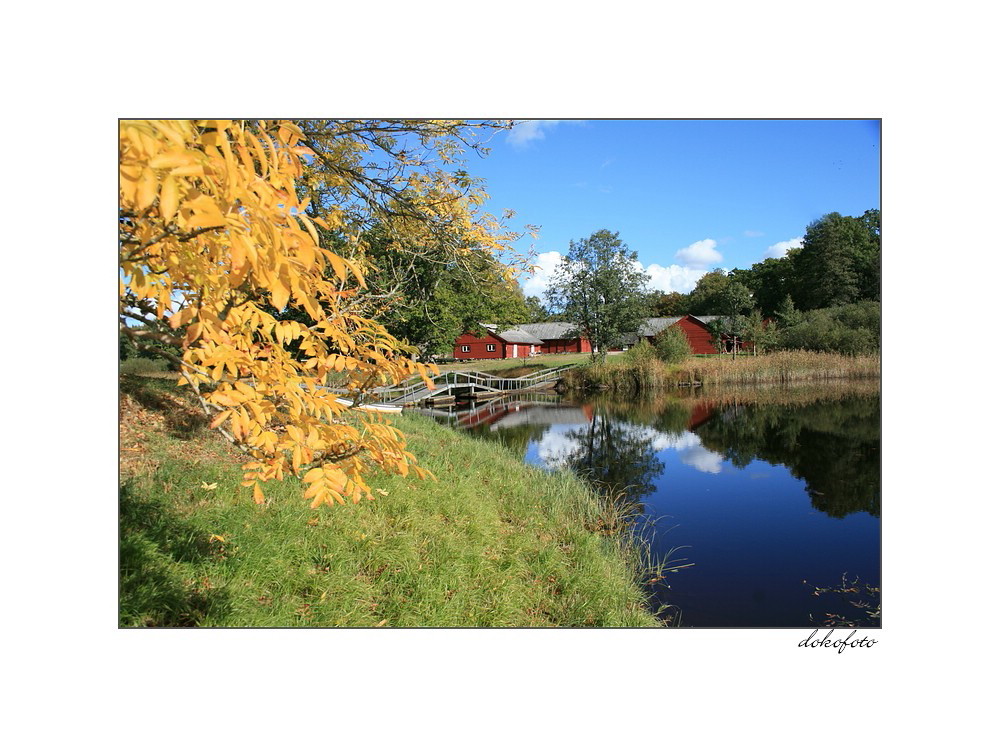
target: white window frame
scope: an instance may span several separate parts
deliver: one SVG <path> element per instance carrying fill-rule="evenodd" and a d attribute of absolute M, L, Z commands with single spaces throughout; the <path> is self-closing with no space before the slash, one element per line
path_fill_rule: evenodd
<path fill-rule="evenodd" d="M 465 353 L 470 352 L 470 345 L 462 345 L 461 348 L 461 352 Z"/>
<path fill-rule="evenodd" d="M 494 344 L 487 344 L 486 348 L 488 352 L 495 352 L 496 350 L 496 345 Z"/>

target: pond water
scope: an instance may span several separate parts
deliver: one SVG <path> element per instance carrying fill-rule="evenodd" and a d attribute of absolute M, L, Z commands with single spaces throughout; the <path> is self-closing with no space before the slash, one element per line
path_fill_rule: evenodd
<path fill-rule="evenodd" d="M 687 395 L 625 401 L 612 399 L 574 400 L 536 395 L 532 401 L 505 399 L 467 409 L 436 412 L 475 436 L 500 441 L 523 457 L 525 462 L 548 469 L 570 469 L 586 479 L 608 500 L 635 517 L 632 529 L 651 542 L 653 558 L 679 568 L 649 585 L 663 616 L 682 627 L 817 627 L 829 624 L 877 628 L 880 579 L 880 397 L 875 382 L 866 386 L 716 392 L 697 390 Z"/>

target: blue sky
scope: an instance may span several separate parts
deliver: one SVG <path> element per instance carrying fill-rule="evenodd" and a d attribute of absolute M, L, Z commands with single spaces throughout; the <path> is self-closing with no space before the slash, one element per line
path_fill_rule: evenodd
<path fill-rule="evenodd" d="M 511 225 L 541 225 L 537 239 L 523 239 L 517 247 L 525 252 L 533 245 L 540 269 L 533 278 L 521 278 L 528 295 L 540 294 L 548 274 L 570 243 L 603 228 L 617 232 L 652 276 L 651 287 L 688 292 L 702 274 L 716 267 L 746 268 L 768 256 L 780 256 L 802 236 L 808 223 L 831 211 L 853 216 L 880 205 L 880 124 L 875 120 L 530 120 L 492 138 L 490 155 L 483 160 L 472 154 L 467 165 L 470 173 L 486 178 L 490 212 L 499 215 L 506 207 L 517 211 Z"/>

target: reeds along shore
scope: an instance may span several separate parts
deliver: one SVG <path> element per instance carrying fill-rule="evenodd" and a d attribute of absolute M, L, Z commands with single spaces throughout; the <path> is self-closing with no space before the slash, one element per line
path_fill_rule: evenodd
<path fill-rule="evenodd" d="M 656 360 L 627 361 L 614 359 L 568 371 L 563 383 L 568 389 L 631 392 L 662 388 L 722 384 L 747 385 L 852 379 L 876 379 L 880 377 L 880 358 L 876 356 L 845 356 L 836 354 L 801 351 L 784 351 L 760 356 L 694 358 L 673 365 Z"/>

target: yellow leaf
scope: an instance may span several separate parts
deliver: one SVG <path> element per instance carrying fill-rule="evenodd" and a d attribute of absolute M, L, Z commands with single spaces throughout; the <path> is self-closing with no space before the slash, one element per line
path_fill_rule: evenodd
<path fill-rule="evenodd" d="M 155 199 L 156 195 L 157 182 L 155 174 L 151 168 L 147 167 L 143 169 L 138 183 L 136 193 L 136 206 L 139 211 L 145 211 L 152 204 Z"/>
<path fill-rule="evenodd" d="M 203 177 L 205 174 L 204 167 L 199 164 L 188 164 L 190 165 L 179 166 L 171 170 L 170 175 L 177 177 Z"/>
<path fill-rule="evenodd" d="M 255 482 L 254 487 L 253 494 L 254 502 L 259 505 L 265 503 L 265 497 L 260 487 L 259 482 Z"/>
<path fill-rule="evenodd" d="M 165 179 L 160 192 L 160 210 L 161 216 L 166 222 L 170 222 L 174 215 L 178 206 L 178 188 L 176 180 L 173 176 L 168 175 Z"/>
<path fill-rule="evenodd" d="M 318 235 L 308 216 L 303 213 L 299 213 L 297 216 L 305 226 L 314 243 L 318 245 L 320 243 Z"/>
<path fill-rule="evenodd" d="M 149 167 L 156 169 L 173 169 L 179 167 L 190 165 L 193 161 L 193 156 L 189 154 L 183 149 L 177 149 L 175 148 L 156 156 L 149 161 Z"/>
<path fill-rule="evenodd" d="M 207 491 L 215 490 L 217 487 L 217 483 L 213 483 L 209 484 L 203 481 L 201 485 L 202 488 Z"/>
<path fill-rule="evenodd" d="M 274 307 L 282 311 L 287 305 L 290 294 L 289 289 L 279 282 L 271 286 L 272 300 Z"/>

